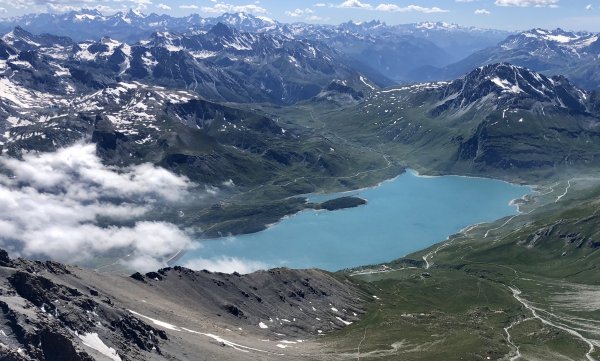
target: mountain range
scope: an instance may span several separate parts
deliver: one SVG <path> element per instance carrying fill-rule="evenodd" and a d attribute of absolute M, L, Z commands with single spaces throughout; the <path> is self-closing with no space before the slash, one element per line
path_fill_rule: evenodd
<path fill-rule="evenodd" d="M 338 52 L 346 63 L 386 85 L 391 85 L 384 78 L 403 83 L 454 79 L 481 65 L 506 62 L 549 74 L 568 76 L 575 84 L 587 89 L 595 89 L 599 83 L 597 67 L 599 52 L 598 35 L 590 32 L 573 32 L 560 29 L 548 30 L 538 28 L 517 33 L 463 26 L 441 22 L 426 22 L 411 24 L 389 25 L 379 21 L 343 23 L 339 25 L 320 25 L 299 23 L 285 24 L 265 17 L 242 13 L 231 13 L 212 18 L 203 18 L 196 14 L 181 18 L 155 14 L 148 15 L 131 10 L 110 15 L 104 15 L 96 10 L 82 10 L 59 14 L 34 14 L 13 18 L 0 19 L 0 32 L 7 32 L 19 26 L 34 34 L 47 33 L 69 37 L 78 43 L 99 40 L 103 37 L 130 44 L 146 41 L 157 33 L 168 33 L 174 36 L 198 36 L 207 33 L 219 23 L 239 32 L 288 40 L 317 42 Z"/>
<path fill-rule="evenodd" d="M 373 86 L 389 84 L 385 77 L 375 74 L 375 80 L 369 80 L 347 64 L 343 56 L 324 44 L 267 34 L 254 34 L 240 31 L 219 23 L 208 31 L 195 35 L 184 35 L 165 32 L 155 32 L 147 39 L 131 45 L 106 37 L 98 40 L 75 43 L 68 38 L 49 35 L 34 35 L 19 27 L 3 36 L 0 45 L 3 50 L 2 65 L 5 74 L 14 74 L 15 79 L 27 77 L 32 81 L 28 88 L 41 90 L 52 87 L 54 92 L 65 94 L 70 92 L 101 88 L 121 80 L 149 82 L 165 86 L 186 89 L 201 94 L 205 98 L 213 100 L 239 102 L 264 102 L 288 104 L 316 96 L 334 80 L 347 81 L 359 89 L 368 89 Z"/>
<path fill-rule="evenodd" d="M 108 37 L 122 42 L 135 43 L 146 39 L 156 32 L 165 32 L 183 34 L 197 34 L 209 31 L 214 26 L 221 23 L 239 31 L 268 34 L 278 37 L 302 40 L 319 40 L 353 60 L 378 71 L 388 78 L 399 81 L 405 80 L 414 69 L 426 65 L 441 67 L 464 58 L 476 51 L 493 45 L 510 34 L 502 31 L 465 27 L 454 24 L 428 22 L 400 25 L 390 25 L 377 21 L 357 23 L 349 22 L 336 26 L 299 23 L 285 24 L 265 17 L 242 13 L 230 13 L 212 18 L 203 18 L 196 14 L 181 18 L 154 14 L 146 15 L 132 10 L 111 15 L 104 15 L 96 10 L 83 10 L 59 14 L 33 14 L 14 18 L 0 19 L 0 32 L 8 32 L 18 25 L 35 34 L 48 33 L 69 37 L 78 42 L 96 40 L 100 37 Z"/>
<path fill-rule="evenodd" d="M 154 13 L 147 15 L 134 10 L 107 15 L 92 9 L 85 9 L 78 11 L 73 11 L 61 14 L 47 13 L 26 15 L 18 17 L 0 19 L 0 31 L 6 32 L 17 26 L 21 26 L 34 33 L 50 33 L 69 37 L 77 41 L 96 40 L 100 37 L 110 37 L 123 42 L 136 42 L 148 37 L 155 32 L 176 32 L 180 33 L 196 30 L 207 30 L 217 24 L 222 23 L 240 30 L 252 32 L 264 31 L 276 25 L 275 21 L 265 17 L 257 17 L 246 13 L 227 14 L 214 18 L 203 18 L 196 14 L 179 18 L 166 15 L 159 15 Z"/>

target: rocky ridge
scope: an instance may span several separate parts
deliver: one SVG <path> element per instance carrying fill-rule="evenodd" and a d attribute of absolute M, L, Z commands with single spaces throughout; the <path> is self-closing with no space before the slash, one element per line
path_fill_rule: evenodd
<path fill-rule="evenodd" d="M 278 269 L 245 275 L 196 272 L 180 267 L 164 269 L 144 275 L 137 273 L 130 277 L 105 274 L 48 261 L 11 260 L 5 251 L 0 251 L 0 359 L 57 361 L 86 360 L 139 360 L 234 359 L 299 359 L 300 353 L 313 354 L 321 347 L 314 341 L 321 335 L 346 327 L 360 318 L 371 295 L 348 279 L 316 270 L 298 270 Z"/>

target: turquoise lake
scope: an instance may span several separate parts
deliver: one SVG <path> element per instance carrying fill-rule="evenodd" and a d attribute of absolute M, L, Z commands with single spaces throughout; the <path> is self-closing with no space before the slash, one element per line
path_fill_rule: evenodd
<path fill-rule="evenodd" d="M 219 263 L 231 263 L 232 259 L 240 263 L 270 267 L 317 268 L 333 271 L 345 268 L 391 261 L 444 240 L 449 236 L 470 225 L 494 220 L 517 213 L 517 207 L 509 205 L 511 200 L 521 197 L 531 192 L 531 187 L 519 186 L 496 180 L 453 176 L 431 177 L 421 177 L 410 171 L 392 180 L 385 182 L 377 187 L 335 195 L 311 195 L 308 199 L 321 201 L 344 195 L 355 195 L 367 200 L 368 204 L 361 207 L 330 212 L 324 211 L 305 211 L 285 219 L 266 230 L 258 233 L 211 240 L 203 240 L 201 248 L 187 253 L 177 263 L 190 266 L 200 259 L 200 265 Z"/>

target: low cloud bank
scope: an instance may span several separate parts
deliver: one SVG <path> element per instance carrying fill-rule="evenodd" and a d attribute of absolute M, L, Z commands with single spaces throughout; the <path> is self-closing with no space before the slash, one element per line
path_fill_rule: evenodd
<path fill-rule="evenodd" d="M 164 259 L 180 250 L 193 248 L 194 244 L 188 234 L 171 223 L 143 221 L 139 220 L 158 203 L 169 203 L 185 199 L 192 184 L 189 179 L 150 164 L 122 167 L 105 166 L 96 155 L 94 144 L 77 144 L 53 153 L 33 154 L 25 155 L 22 160 L 0 156 L 0 167 L 8 171 L 11 176 L 0 174 L 0 246 L 9 250 L 13 255 L 31 257 L 48 257 L 59 261 L 80 262 L 88 260 L 96 255 L 113 251 L 126 251 L 130 253 L 131 266 L 142 271 L 153 269 L 164 265 Z"/>
<path fill-rule="evenodd" d="M 210 259 L 198 258 L 187 261 L 183 266 L 193 270 L 208 270 L 214 272 L 230 273 L 237 272 L 242 274 L 246 274 L 254 272 L 258 270 L 264 270 L 268 268 L 266 264 L 261 262 L 233 257 L 218 257 L 220 258 Z"/>

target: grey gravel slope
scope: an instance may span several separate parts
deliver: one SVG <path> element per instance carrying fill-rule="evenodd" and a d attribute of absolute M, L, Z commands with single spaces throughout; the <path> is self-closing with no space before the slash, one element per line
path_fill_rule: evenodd
<path fill-rule="evenodd" d="M 320 335 L 338 330 L 359 319 L 371 295 L 352 281 L 318 270 L 298 270 L 278 269 L 245 275 L 197 272 L 177 267 L 132 277 L 101 273 L 51 262 L 11 260 L 2 252 L 0 262 L 0 360 L 226 360 L 331 359 L 334 355 L 326 355 L 318 339 Z"/>

